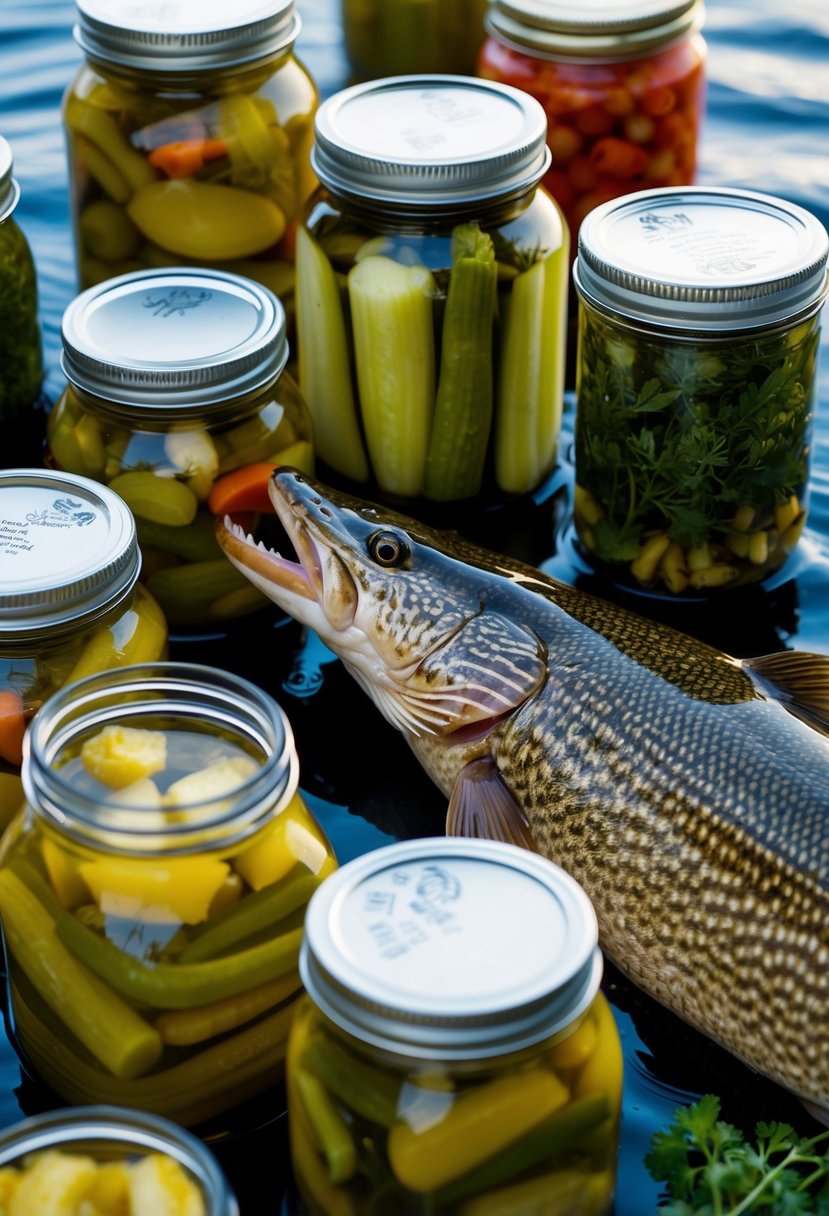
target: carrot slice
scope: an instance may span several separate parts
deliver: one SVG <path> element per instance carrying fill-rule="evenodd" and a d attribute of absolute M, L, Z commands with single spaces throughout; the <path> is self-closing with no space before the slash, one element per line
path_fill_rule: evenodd
<path fill-rule="evenodd" d="M 18 767 L 22 762 L 22 748 L 26 725 L 26 720 L 23 701 L 18 693 L 10 689 L 2 689 L 0 693 L 0 757 L 8 763 Z"/>
<path fill-rule="evenodd" d="M 256 462 L 234 470 L 218 478 L 215 482 L 207 500 L 209 510 L 215 515 L 221 516 L 241 511 L 266 512 L 273 514 L 274 510 L 268 494 L 268 486 L 271 475 L 278 465 L 273 462 Z"/>
<path fill-rule="evenodd" d="M 212 138 L 199 138 L 172 142 L 153 149 L 148 158 L 150 165 L 163 171 L 167 177 L 173 179 L 191 176 L 201 170 L 206 162 L 220 158 L 228 153 L 224 140 Z"/>

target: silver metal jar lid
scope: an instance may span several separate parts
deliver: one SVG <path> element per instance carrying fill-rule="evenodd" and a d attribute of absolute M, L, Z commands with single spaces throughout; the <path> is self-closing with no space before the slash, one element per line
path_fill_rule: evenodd
<path fill-rule="evenodd" d="M 538 183 L 550 164 L 550 154 L 546 144 L 547 122 L 543 108 L 534 98 L 512 87 L 461 76 L 420 75 L 384 78 L 343 89 L 321 104 L 315 116 L 315 143 L 310 158 L 320 181 L 336 194 L 400 206 L 438 208 L 524 193 Z"/>
<path fill-rule="evenodd" d="M 8 218 L 16 208 L 20 195 L 20 189 L 16 180 L 13 176 L 13 160 L 12 153 L 9 143 L 4 137 L 0 136 L 0 223 Z"/>
<path fill-rule="evenodd" d="M 554 0 L 492 0 L 485 17 L 485 29 L 500 41 L 518 49 L 546 55 L 584 60 L 635 57 L 668 45 L 701 28 L 704 20 L 703 0 Z"/>
<path fill-rule="evenodd" d="M 602 965 L 595 914 L 586 893 L 567 873 L 537 855 L 510 845 L 474 839 L 429 838 L 387 846 L 349 862 L 331 875 L 313 895 L 307 911 L 299 972 L 310 997 L 331 1021 L 356 1038 L 405 1057 L 456 1060 L 487 1058 L 538 1043 L 564 1028 L 587 1007 L 599 988 Z"/>
<path fill-rule="evenodd" d="M 764 327 L 816 311 L 826 296 L 829 236 L 821 223 L 807 210 L 776 197 L 738 189 L 683 187 L 644 191 L 603 204 L 588 214 L 580 226 L 578 255 L 573 272 L 577 289 L 588 302 L 631 320 L 674 330 L 723 332 Z"/>
<path fill-rule="evenodd" d="M 111 490 L 87 478 L 68 473 L 34 469 L 0 470 L 0 640 L 22 641 L 39 636 L 45 630 L 58 630 L 98 616 L 113 608 L 130 593 L 139 575 L 140 560 L 133 516 L 123 500 Z"/>
<path fill-rule="evenodd" d="M 200 1140 L 171 1121 L 156 1115 L 108 1105 L 91 1105 L 48 1111 L 28 1118 L 0 1131 L 0 1168 L 12 1167 L 27 1155 L 52 1150 L 97 1155 L 104 1161 L 115 1160 L 120 1151 L 125 1158 L 160 1153 L 176 1160 L 192 1177 L 198 1185 L 204 1201 L 206 1216 L 238 1216 L 238 1205 L 214 1156 Z"/>
<path fill-rule="evenodd" d="M 281 302 L 267 288 L 245 277 L 215 270 L 173 268 L 132 273 L 110 279 L 79 294 L 66 309 L 62 323 L 62 368 L 75 387 L 111 402 L 172 414 L 186 407 L 215 405 L 265 386 L 281 372 L 288 358 L 285 315 Z"/>
<path fill-rule="evenodd" d="M 272 56 L 292 45 L 300 31 L 300 20 L 294 9 L 294 0 L 238 0 L 230 6 L 225 0 L 77 0 L 79 21 L 74 30 L 75 40 L 91 59 L 138 70 L 166 72 L 191 72 L 235 66 Z"/>

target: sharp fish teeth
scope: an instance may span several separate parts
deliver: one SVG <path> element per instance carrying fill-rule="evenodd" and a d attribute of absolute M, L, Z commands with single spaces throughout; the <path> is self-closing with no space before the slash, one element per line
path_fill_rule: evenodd
<path fill-rule="evenodd" d="M 270 547 L 266 546 L 262 540 L 256 541 L 254 537 L 251 533 L 247 532 L 238 524 L 230 519 L 229 515 L 225 515 L 224 520 L 225 525 L 229 531 L 239 539 L 265 553 L 276 557 L 280 556 L 279 552 Z"/>

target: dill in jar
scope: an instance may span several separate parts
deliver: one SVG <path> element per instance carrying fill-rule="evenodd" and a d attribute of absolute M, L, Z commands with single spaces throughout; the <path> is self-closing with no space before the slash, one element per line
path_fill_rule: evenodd
<path fill-rule="evenodd" d="M 21 417 L 34 403 L 39 393 L 42 376 L 42 349 L 37 317 L 37 295 L 35 269 L 29 246 L 23 233 L 12 217 L 0 221 L 0 422 L 11 422 Z"/>

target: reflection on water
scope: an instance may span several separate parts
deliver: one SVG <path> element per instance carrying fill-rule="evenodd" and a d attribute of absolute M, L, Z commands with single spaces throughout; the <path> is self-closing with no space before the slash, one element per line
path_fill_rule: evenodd
<path fill-rule="evenodd" d="M 173 656 L 226 665 L 265 685 L 286 708 L 298 740 L 303 787 L 343 861 L 391 839 L 441 832 L 444 806 L 437 792 L 412 759 L 400 737 L 388 727 L 327 650 L 293 624 L 268 612 L 244 628 L 244 639 L 220 638 L 176 644 Z M 708 114 L 701 145 L 700 182 L 749 188 L 777 194 L 809 208 L 829 226 L 829 112 L 825 66 L 829 59 L 829 9 L 810 0 L 787 0 L 785 7 L 770 0 L 708 0 L 705 33 L 709 48 Z M 486 522 L 488 542 L 595 592 L 653 614 L 738 655 L 793 646 L 829 653 L 829 325 L 824 325 L 810 523 L 796 553 L 770 586 L 706 608 L 648 600 L 603 587 L 582 565 L 574 547 L 564 488 L 571 480 L 567 457 L 572 438 L 572 400 L 565 414 L 561 467 L 529 521 Z M 59 0 L 4 0 L 0 8 L 0 131 L 10 140 L 23 196 L 17 216 L 32 245 L 38 269 L 47 365 L 46 395 L 53 400 L 63 384 L 58 363 L 60 317 L 75 291 L 59 98 L 81 58 L 71 36 L 74 7 Z M 642 1216 L 654 1210 L 656 1191 L 641 1162 L 653 1130 L 666 1122 L 676 1105 L 706 1090 L 723 1095 L 725 1116 L 751 1128 L 756 1118 L 789 1118 L 807 1133 L 813 1125 L 796 1102 L 659 1008 L 611 968 L 606 981 L 625 1045 L 626 1074 L 617 1216 Z M 254 1137 L 218 1148 L 249 1216 L 264 1216 L 263 1194 L 274 1194 L 273 1211 L 284 1177 L 277 1167 L 282 1121 Z M 345 83 L 337 0 L 298 0 L 304 24 L 297 49 L 326 96 Z M 55 1100 L 31 1082 L 21 1086 L 18 1064 L 6 1043 L 0 1051 L 0 1124 Z"/>

